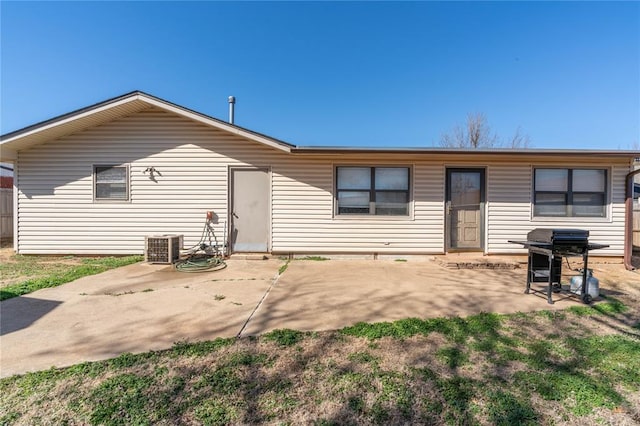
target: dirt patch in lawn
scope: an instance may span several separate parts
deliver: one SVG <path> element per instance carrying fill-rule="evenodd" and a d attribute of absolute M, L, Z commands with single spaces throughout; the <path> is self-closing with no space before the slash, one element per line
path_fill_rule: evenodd
<path fill-rule="evenodd" d="M 622 264 L 595 264 L 591 266 L 594 274 L 599 280 L 602 295 L 617 298 L 628 308 L 625 312 L 614 315 L 612 319 L 628 326 L 636 326 L 640 320 L 640 270 L 630 271 L 626 270 Z"/>
<path fill-rule="evenodd" d="M 84 276 L 97 274 L 104 271 L 137 262 L 142 260 L 142 256 L 106 257 L 51 256 L 27 255 L 19 255 L 14 253 L 12 249 L 4 247 L 0 251 L 0 300 L 4 300 L 30 293 L 43 288 L 53 287 L 73 281 Z"/>
<path fill-rule="evenodd" d="M 15 254 L 13 248 L 4 247 L 0 249 L 0 288 L 2 288 L 31 279 L 62 272 L 71 265 L 82 265 L 83 258 L 71 256 L 41 256 L 19 255 Z"/>

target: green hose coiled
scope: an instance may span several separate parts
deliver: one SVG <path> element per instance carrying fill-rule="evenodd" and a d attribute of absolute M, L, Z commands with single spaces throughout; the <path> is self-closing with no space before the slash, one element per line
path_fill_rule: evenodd
<path fill-rule="evenodd" d="M 183 272 L 203 272 L 211 270 L 218 270 L 223 269 L 227 266 L 222 257 L 204 254 L 194 254 L 184 259 L 177 261 L 175 265 L 176 270 Z"/>

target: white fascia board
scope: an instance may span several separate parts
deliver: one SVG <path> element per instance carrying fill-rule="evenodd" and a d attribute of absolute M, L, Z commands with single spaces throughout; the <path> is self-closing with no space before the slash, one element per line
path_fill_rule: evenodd
<path fill-rule="evenodd" d="M 138 95 L 143 101 L 160 108 L 216 128 L 254 141 L 280 150 L 289 153 L 291 152 L 291 148 L 268 138 L 245 131 L 230 124 L 228 124 L 199 115 L 178 107 L 161 102 L 143 95 Z"/>
<path fill-rule="evenodd" d="M 290 153 L 291 151 L 290 147 L 266 137 L 243 130 L 235 126 L 211 119 L 207 117 L 153 98 L 140 93 L 136 93 L 124 98 L 79 113 L 71 116 L 64 117 L 58 120 L 44 124 L 43 125 L 1 141 L 2 149 L 2 157 L 8 160 L 15 159 L 15 152 L 21 149 L 20 141 L 31 136 L 65 124 L 80 120 L 110 109 L 136 101 L 140 101 L 145 103 L 150 106 L 154 106 L 166 111 L 171 112 L 215 128 L 240 136 L 285 152 Z"/>
<path fill-rule="evenodd" d="M 69 117 L 65 117 L 55 121 L 19 134 L 11 138 L 1 141 L 2 145 L 16 141 L 34 134 L 39 133 L 58 126 L 75 121 L 118 106 L 129 103 L 134 100 L 138 100 L 139 96 L 134 94 L 132 97 L 128 97 L 120 100 L 85 111 Z M 147 99 L 139 99 L 145 101 Z"/>

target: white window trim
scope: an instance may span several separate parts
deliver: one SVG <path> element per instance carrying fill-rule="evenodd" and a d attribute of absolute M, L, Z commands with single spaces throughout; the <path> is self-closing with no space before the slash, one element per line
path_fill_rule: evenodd
<path fill-rule="evenodd" d="M 333 192 L 332 197 L 333 202 L 332 211 L 333 221 L 410 221 L 414 221 L 414 193 L 415 181 L 414 174 L 415 164 L 382 164 L 360 163 L 332 163 L 332 188 Z M 396 168 L 409 168 L 409 190 L 408 215 L 385 215 L 363 214 L 338 214 L 338 200 L 337 196 L 338 192 L 337 183 L 337 169 L 340 167 Z"/>
<path fill-rule="evenodd" d="M 553 222 L 586 223 L 613 223 L 612 204 L 612 197 L 613 179 L 612 168 L 593 165 L 587 165 L 565 166 L 540 164 L 531 166 L 530 179 L 530 220 L 537 222 Z M 606 170 L 607 179 L 605 190 L 605 217 L 595 217 L 583 216 L 579 217 L 571 216 L 535 216 L 535 169 L 581 169 Z"/>
<path fill-rule="evenodd" d="M 102 163 L 98 164 L 92 164 L 92 194 L 94 203 L 131 203 L 131 169 L 129 164 L 107 164 Z M 107 198 L 97 198 L 96 195 L 96 167 L 122 167 L 126 168 L 126 198 L 119 199 Z"/>

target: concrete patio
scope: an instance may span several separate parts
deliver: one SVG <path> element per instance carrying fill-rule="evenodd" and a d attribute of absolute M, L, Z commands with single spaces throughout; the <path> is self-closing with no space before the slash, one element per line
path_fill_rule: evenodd
<path fill-rule="evenodd" d="M 482 312 L 508 313 L 544 309 L 561 309 L 576 301 L 571 298 L 557 296 L 555 305 L 548 305 L 543 294 L 523 295 L 526 279 L 526 269 L 448 269 L 433 261 L 403 262 L 380 260 L 335 260 L 329 261 L 293 261 L 271 291 L 265 303 L 256 313 L 242 335 L 258 335 L 277 328 L 288 328 L 300 330 L 326 330 L 342 328 L 360 321 L 367 322 L 391 321 L 411 317 L 422 318 L 448 316 L 464 316 Z"/>
<path fill-rule="evenodd" d="M 168 266 L 139 263 L 81 279 L 59 287 L 41 290 L 24 296 L 1 302 L 0 373 L 2 377 L 32 371 L 113 357 L 125 352 L 135 353 L 170 348 L 175 342 L 207 340 L 222 337 L 258 335 L 274 329 L 322 330 L 337 329 L 362 321 L 368 322 L 387 321 L 410 317 L 464 316 L 485 311 L 505 313 L 546 309 L 561 309 L 580 302 L 568 296 L 555 296 L 556 304 L 548 305 L 543 294 L 524 295 L 526 269 L 450 269 L 435 261 L 351 260 L 331 260 L 327 261 L 293 260 L 281 276 L 277 271 L 286 262 L 278 259 L 262 260 L 246 260 L 230 259 L 227 268 L 220 271 L 192 274 L 176 272 Z M 637 279 L 637 274 L 629 272 L 631 281 Z"/>

